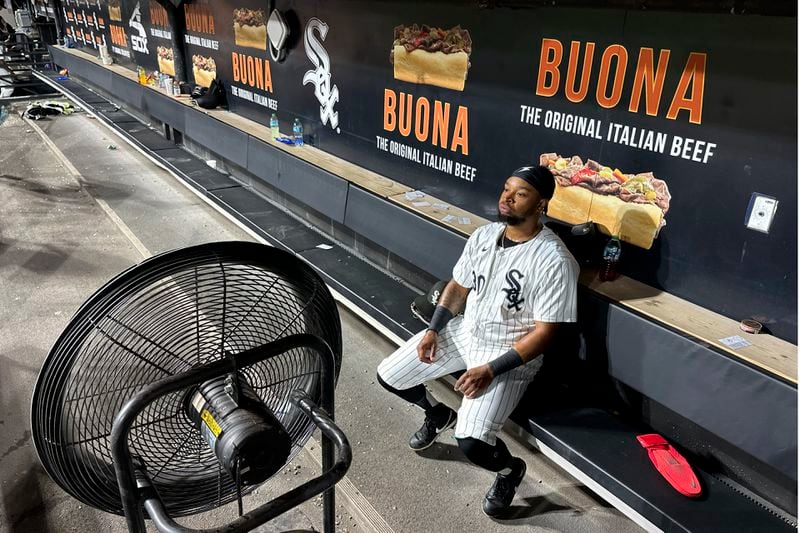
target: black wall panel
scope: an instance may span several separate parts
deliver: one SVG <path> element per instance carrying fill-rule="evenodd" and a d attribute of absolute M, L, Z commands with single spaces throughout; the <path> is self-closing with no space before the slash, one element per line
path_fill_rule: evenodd
<path fill-rule="evenodd" d="M 180 131 L 185 131 L 186 111 L 186 106 L 176 101 L 170 97 L 155 91 L 145 90 L 143 93 L 144 112 L 164 123 L 168 124 L 172 127 Z"/>
<path fill-rule="evenodd" d="M 246 166 L 247 170 L 271 185 L 277 187 L 279 182 L 279 160 L 285 156 L 279 150 L 251 136 L 248 139 L 248 158 Z"/>
<path fill-rule="evenodd" d="M 297 158 L 291 157 L 283 157 L 280 162 L 279 187 L 282 191 L 306 204 L 339 223 L 343 223 L 345 219 L 345 210 L 347 202 L 349 182 L 328 172 Z"/>
<path fill-rule="evenodd" d="M 385 247 L 390 251 L 407 260 L 412 261 L 419 267 L 441 279 L 451 279 L 452 269 L 466 244 L 466 239 L 411 212 L 386 200 L 364 191 L 355 186 L 351 186 L 348 201 L 345 223 L 348 227 Z"/>
<path fill-rule="evenodd" d="M 244 168 L 247 164 L 248 134 L 240 130 L 227 125 L 203 113 L 185 106 L 185 135 L 222 157 Z"/>

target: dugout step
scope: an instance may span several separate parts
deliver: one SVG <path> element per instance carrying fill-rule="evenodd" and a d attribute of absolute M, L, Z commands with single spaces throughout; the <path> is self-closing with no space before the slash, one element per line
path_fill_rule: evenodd
<path fill-rule="evenodd" d="M 692 500 L 676 492 L 652 465 L 645 449 L 636 441 L 636 435 L 643 433 L 616 416 L 602 409 L 585 407 L 529 416 L 528 429 L 537 441 L 575 467 L 653 525 L 665 532 L 715 532 L 726 531 L 766 533 L 796 531 L 796 527 L 765 506 L 705 471 L 687 456 L 703 488 L 703 496 Z"/>

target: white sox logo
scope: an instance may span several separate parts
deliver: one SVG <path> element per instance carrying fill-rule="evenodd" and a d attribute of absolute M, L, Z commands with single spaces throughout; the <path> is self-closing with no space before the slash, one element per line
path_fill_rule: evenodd
<path fill-rule="evenodd" d="M 441 295 L 441 291 L 439 290 L 435 290 L 431 295 L 431 296 L 430 300 L 433 305 L 436 305 Z"/>
<path fill-rule="evenodd" d="M 138 31 L 139 35 L 131 34 L 131 44 L 134 51 L 149 55 L 149 52 L 147 46 L 148 41 L 147 38 L 147 34 L 141 21 L 140 4 L 138 1 L 129 21 L 129 27 Z"/>
<path fill-rule="evenodd" d="M 315 29 L 322 40 L 325 40 L 329 28 L 327 24 L 316 18 L 311 18 L 306 25 L 304 40 L 305 50 L 308 58 L 315 65 L 316 69 L 307 71 L 303 78 L 303 86 L 310 83 L 315 86 L 315 95 L 320 104 L 320 118 L 323 124 L 330 122 L 330 126 L 339 133 L 338 122 L 338 113 L 334 109 L 334 105 L 339 101 L 339 93 L 336 84 L 331 89 L 330 58 L 322 43 L 314 34 Z"/>
<path fill-rule="evenodd" d="M 519 270 L 514 269 L 508 272 L 505 279 L 509 286 L 509 288 L 502 289 L 506 294 L 507 305 L 508 309 L 513 309 L 517 311 L 521 310 L 521 305 L 525 300 L 524 298 L 520 298 L 521 286 L 518 280 L 522 279 L 524 277 Z"/>

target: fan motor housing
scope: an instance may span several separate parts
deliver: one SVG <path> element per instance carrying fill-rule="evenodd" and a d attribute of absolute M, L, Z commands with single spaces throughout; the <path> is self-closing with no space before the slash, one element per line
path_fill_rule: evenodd
<path fill-rule="evenodd" d="M 292 440 L 287 431 L 256 394 L 243 376 L 234 377 L 227 375 L 206 382 L 189 394 L 186 410 L 188 415 L 212 450 L 224 469 L 244 486 L 260 484 L 277 472 L 287 461 L 291 452 Z"/>

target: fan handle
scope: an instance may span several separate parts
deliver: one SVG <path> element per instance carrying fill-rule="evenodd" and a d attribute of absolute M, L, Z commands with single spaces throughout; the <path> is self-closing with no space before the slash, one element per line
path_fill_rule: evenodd
<path fill-rule="evenodd" d="M 123 508 L 130 533 L 146 533 L 141 503 L 146 504 L 149 512 L 152 507 L 157 516 L 150 515 L 160 530 L 172 532 L 223 531 L 229 532 L 248 531 L 325 490 L 323 528 L 325 532 L 334 532 L 335 503 L 333 486 L 344 476 L 352 461 L 352 451 L 345 435 L 333 422 L 335 377 L 334 354 L 325 341 L 311 334 L 296 334 L 166 378 L 147 386 L 127 401 L 115 418 L 111 434 L 111 449 Z M 154 489 L 142 491 L 137 485 L 136 472 L 145 485 L 150 484 L 142 470 L 135 470 L 128 445 L 127 435 L 137 416 L 154 400 L 164 395 L 195 385 L 297 348 L 309 348 L 321 354 L 321 408 L 314 405 L 302 391 L 295 391 L 291 400 L 322 430 L 322 475 L 263 505 L 220 529 L 208 530 L 191 530 L 177 524 L 167 515 Z M 336 452 L 334 444 L 338 450 L 338 459 L 334 462 Z M 302 495 L 305 499 L 293 500 Z"/>

